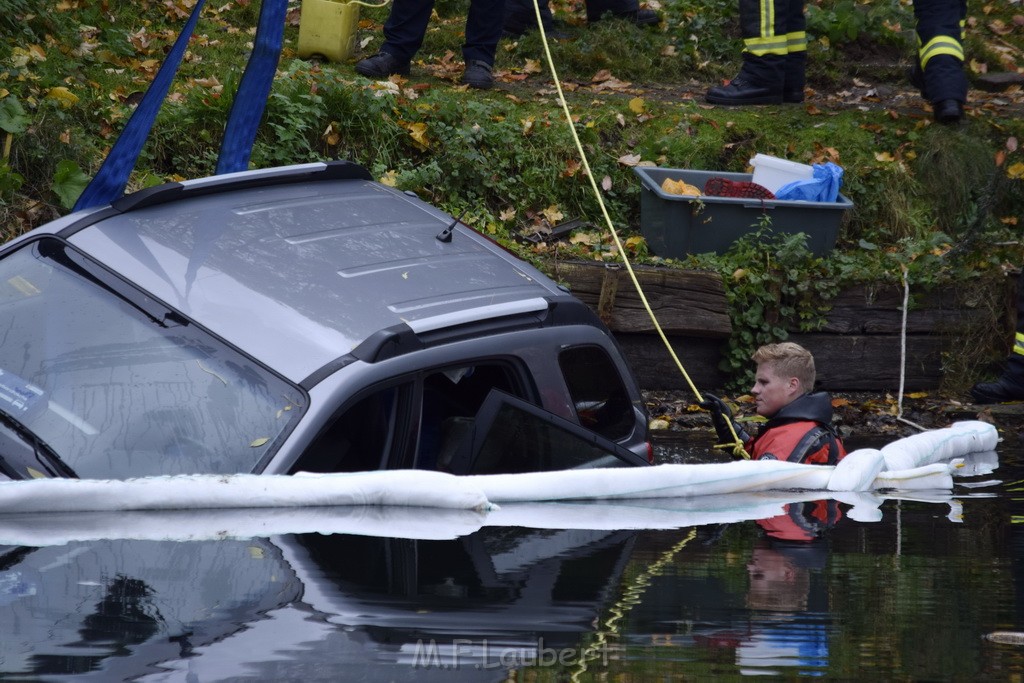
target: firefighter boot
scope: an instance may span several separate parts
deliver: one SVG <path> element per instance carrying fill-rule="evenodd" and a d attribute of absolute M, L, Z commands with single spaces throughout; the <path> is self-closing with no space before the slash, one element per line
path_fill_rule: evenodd
<path fill-rule="evenodd" d="M 705 98 L 708 103 L 730 106 L 765 104 L 781 104 L 783 100 L 783 65 L 785 57 L 781 55 L 754 56 L 745 52 L 743 65 L 739 74 L 726 85 L 713 87 L 707 91 Z"/>
<path fill-rule="evenodd" d="M 1024 359 L 1016 356 L 1011 356 L 1006 369 L 1001 376 L 993 382 L 975 384 L 971 390 L 971 394 L 976 403 L 983 404 L 989 404 L 1024 400 Z"/>

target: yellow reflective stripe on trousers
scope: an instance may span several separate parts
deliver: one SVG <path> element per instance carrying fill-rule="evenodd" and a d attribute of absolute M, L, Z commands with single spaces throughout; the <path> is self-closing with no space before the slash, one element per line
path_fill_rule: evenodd
<path fill-rule="evenodd" d="M 1018 332 L 1015 335 L 1015 342 L 1012 351 L 1016 354 L 1024 355 L 1024 333 Z"/>
<path fill-rule="evenodd" d="M 936 36 L 919 49 L 919 62 L 924 69 L 928 61 L 933 57 L 940 55 L 950 55 L 962 61 L 964 60 L 964 53 L 961 45 L 955 38 L 940 35 Z"/>
<path fill-rule="evenodd" d="M 807 39 L 806 32 L 803 31 L 787 33 L 786 36 L 787 52 L 797 52 L 806 51 L 807 43 Z"/>
<path fill-rule="evenodd" d="M 775 34 L 774 29 L 775 20 L 774 13 L 774 0 L 760 0 L 760 37 L 763 39 L 769 39 L 774 38 Z"/>
<path fill-rule="evenodd" d="M 757 56 L 761 56 L 769 54 L 784 55 L 788 52 L 786 36 L 774 36 L 769 38 L 752 38 L 744 39 L 744 47 L 745 51 Z"/>

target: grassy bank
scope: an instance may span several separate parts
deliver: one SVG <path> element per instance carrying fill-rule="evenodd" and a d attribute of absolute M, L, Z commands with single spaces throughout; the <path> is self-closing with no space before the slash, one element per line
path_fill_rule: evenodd
<path fill-rule="evenodd" d="M 904 81 L 914 42 L 910 4 L 821 0 L 809 3 L 809 96 L 804 105 L 731 109 L 704 105 L 703 90 L 736 73 L 740 53 L 734 0 L 651 3 L 666 18 L 658 28 L 639 28 L 617 19 L 586 26 L 582 2 L 551 3 L 569 38 L 551 44 L 552 56 L 587 159 L 611 218 L 633 257 L 660 263 L 639 234 L 639 184 L 632 169 L 638 164 L 742 172 L 755 152 L 809 163 L 832 161 L 846 170 L 842 192 L 856 204 L 842 224 L 837 249 L 828 259 L 816 259 L 791 240 L 741 244 L 724 258 L 698 257 L 669 265 L 715 268 L 725 275 L 739 323 L 733 353 L 739 359 L 751 345 L 817 324 L 831 292 L 852 281 L 899 281 L 905 269 L 915 289 L 953 281 L 993 301 L 1006 264 L 1019 265 L 1024 255 L 1017 238 L 1024 215 L 1024 155 L 1016 146 L 1024 131 L 1020 85 L 996 93 L 973 88 L 965 124 L 951 128 L 932 124 L 926 104 Z M 563 115 L 537 33 L 499 45 L 496 89 L 482 93 L 458 86 L 466 1 L 441 0 L 410 77 L 377 84 L 354 74 L 352 62 L 375 51 L 387 9 L 362 9 L 355 56 L 342 64 L 297 58 L 300 2 L 291 2 L 284 52 L 250 164 L 254 167 L 336 158 L 358 161 L 384 182 L 415 192 L 541 264 L 552 258 L 618 259 Z M 6 143 L 0 169 L 0 221 L 5 239 L 65 213 L 116 139 L 188 15 L 195 0 L 145 0 L 126 6 L 107 2 L 12 0 L 13 9 L 0 18 L 0 123 Z M 222 130 L 257 22 L 259 2 L 236 1 L 206 7 L 182 68 L 136 168 L 129 189 L 213 173 Z M 1024 64 L 1021 9 L 1014 4 L 972 5 L 966 42 L 973 85 L 981 86 L 996 72 L 1018 73 Z M 1004 334 L 989 330 L 962 374 L 976 373 L 1005 353 Z M 545 237 L 553 227 L 575 218 L 589 224 L 558 243 Z M 752 299 L 762 302 L 757 317 L 750 313 Z"/>

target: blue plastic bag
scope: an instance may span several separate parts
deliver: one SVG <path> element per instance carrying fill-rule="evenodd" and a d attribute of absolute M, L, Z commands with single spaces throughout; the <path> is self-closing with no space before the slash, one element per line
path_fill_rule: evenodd
<path fill-rule="evenodd" d="M 841 167 L 831 162 L 813 165 L 813 177 L 809 179 L 790 182 L 780 188 L 775 194 L 777 200 L 793 200 L 819 202 L 833 202 L 837 201 L 844 171 Z"/>

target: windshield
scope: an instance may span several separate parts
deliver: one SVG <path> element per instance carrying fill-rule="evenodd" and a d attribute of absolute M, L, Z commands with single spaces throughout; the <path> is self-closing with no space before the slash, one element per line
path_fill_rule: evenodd
<path fill-rule="evenodd" d="M 299 390 L 251 361 L 169 309 L 113 277 L 59 240 L 45 239 L 27 245 L 0 260 L 0 411 L 19 423 L 80 478 L 123 478 L 152 475 L 249 472 L 262 465 L 298 418 L 305 403 Z M 42 476 L 26 465 L 21 476 Z"/>

